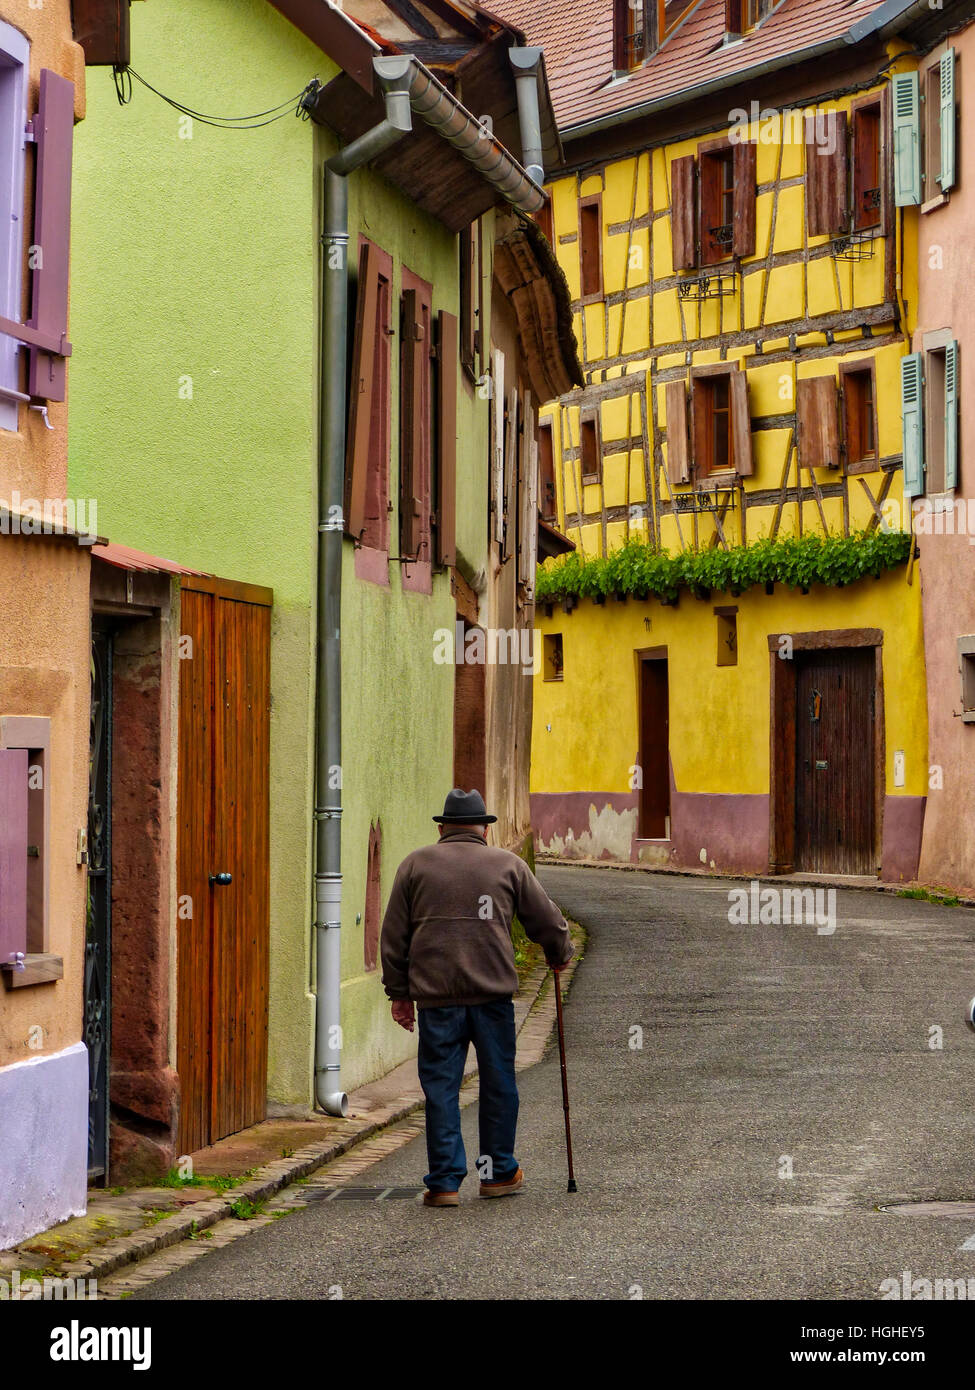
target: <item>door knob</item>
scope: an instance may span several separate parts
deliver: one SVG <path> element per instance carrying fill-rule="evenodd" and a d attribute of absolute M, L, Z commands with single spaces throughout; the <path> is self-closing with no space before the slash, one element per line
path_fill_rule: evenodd
<path fill-rule="evenodd" d="M 223 872 L 209 875 L 209 882 L 211 886 L 227 886 L 231 884 L 232 880 L 232 876 L 230 873 Z"/>

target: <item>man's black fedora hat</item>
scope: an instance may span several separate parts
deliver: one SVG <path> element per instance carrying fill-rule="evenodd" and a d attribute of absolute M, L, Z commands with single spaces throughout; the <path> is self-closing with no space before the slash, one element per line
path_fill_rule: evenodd
<path fill-rule="evenodd" d="M 434 821 L 441 824 L 488 824 L 497 822 L 497 817 L 487 813 L 483 798 L 477 790 L 466 792 L 459 788 L 453 788 L 446 797 L 442 815 L 433 817 Z"/>

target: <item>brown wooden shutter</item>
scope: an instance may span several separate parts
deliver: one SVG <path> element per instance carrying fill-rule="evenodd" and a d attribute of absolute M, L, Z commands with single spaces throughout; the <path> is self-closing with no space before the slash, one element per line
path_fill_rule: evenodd
<path fill-rule="evenodd" d="M 693 154 L 672 160 L 671 165 L 671 213 L 674 269 L 692 268 L 696 264 L 695 229 L 695 192 L 696 158 Z"/>
<path fill-rule="evenodd" d="M 836 381 L 831 375 L 814 378 L 800 378 L 797 383 L 796 409 L 799 458 L 801 466 L 811 468 L 838 468 L 840 463 L 840 449 L 837 402 L 838 398 Z"/>
<path fill-rule="evenodd" d="M 756 243 L 756 145 L 749 141 L 742 141 L 734 145 L 733 163 L 734 173 L 734 201 L 733 254 L 737 257 L 754 256 Z"/>
<path fill-rule="evenodd" d="M 667 427 L 667 456 L 669 481 L 673 485 L 690 481 L 691 473 L 688 443 L 688 415 L 685 383 L 681 380 L 668 382 L 665 387 L 665 404 Z"/>
<path fill-rule="evenodd" d="M 29 352 L 28 392 L 33 395 L 56 401 L 65 400 L 67 335 L 72 155 L 74 116 L 74 84 L 49 69 L 40 70 L 39 103 L 33 126 L 37 152 L 33 241 L 33 271 L 30 326 L 57 345 L 53 352 L 31 345 Z"/>
<path fill-rule="evenodd" d="M 373 244 L 367 241 L 360 248 L 356 315 L 352 359 L 345 484 L 345 531 L 357 539 L 364 530 L 369 461 L 373 398 L 377 384 L 375 380 L 377 315 L 379 291 L 379 251 Z"/>
<path fill-rule="evenodd" d="M 806 212 L 807 228 L 809 236 L 830 235 L 845 230 L 848 217 L 848 202 L 847 115 L 843 112 L 830 112 L 806 117 L 805 133 L 806 189 Z"/>
<path fill-rule="evenodd" d="M 423 385 L 428 363 L 429 344 L 424 341 L 425 336 L 420 295 L 416 290 L 408 289 L 402 295 L 401 368 L 400 404 L 401 408 L 400 527 L 401 555 L 417 556 L 421 544 L 424 428 L 423 412 L 424 392 Z"/>
<path fill-rule="evenodd" d="M 456 561 L 456 486 L 458 322 L 454 315 L 441 311 L 439 315 L 437 393 L 437 448 L 436 559 L 439 564 L 452 567 Z"/>
<path fill-rule="evenodd" d="M 744 371 L 739 370 L 730 374 L 729 387 L 730 400 L 733 456 L 735 469 L 739 476 L 750 476 L 753 472 L 753 462 L 750 418 L 748 405 L 746 375 Z"/>

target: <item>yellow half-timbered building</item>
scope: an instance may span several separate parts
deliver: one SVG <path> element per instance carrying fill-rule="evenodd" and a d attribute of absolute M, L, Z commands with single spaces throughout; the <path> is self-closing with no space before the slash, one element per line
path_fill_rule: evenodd
<path fill-rule="evenodd" d="M 540 490 L 543 513 L 576 544 L 574 554 L 548 562 L 539 573 L 531 808 L 540 852 L 717 870 L 840 873 L 906 881 L 916 876 L 927 788 L 925 679 L 919 573 L 903 502 L 921 486 L 911 333 L 916 310 L 920 178 L 951 177 L 958 100 L 948 59 L 935 105 L 916 84 L 919 61 L 951 29 L 952 9 L 829 0 L 703 0 L 662 4 L 512 2 L 502 8 L 545 53 L 567 163 L 551 172 L 547 231 L 570 284 L 586 384 L 552 406 L 542 420 Z M 957 450 L 949 385 L 944 384 L 943 467 Z"/>

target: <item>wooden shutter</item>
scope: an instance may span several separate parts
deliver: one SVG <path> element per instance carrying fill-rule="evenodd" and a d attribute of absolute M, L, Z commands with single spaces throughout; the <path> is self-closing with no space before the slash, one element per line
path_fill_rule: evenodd
<path fill-rule="evenodd" d="M 429 349 L 425 336 L 420 295 L 416 290 L 408 289 L 402 295 L 401 377 L 400 399 L 401 421 L 400 537 L 402 556 L 417 556 L 420 548 L 422 523 L 423 455 L 425 434 L 423 412 L 425 393 L 423 387 Z"/>
<path fill-rule="evenodd" d="M 954 339 L 945 350 L 945 490 L 958 486 L 958 342 Z"/>
<path fill-rule="evenodd" d="M 74 84 L 49 69 L 40 70 L 39 104 L 33 124 L 37 153 L 34 207 L 33 270 L 30 326 L 57 345 L 54 351 L 31 345 L 29 352 L 28 392 L 33 395 L 57 401 L 65 400 L 67 343 L 71 186 L 74 110 Z"/>
<path fill-rule="evenodd" d="M 730 374 L 729 386 L 733 456 L 735 469 L 739 476 L 751 476 L 753 472 L 753 463 L 750 416 L 748 406 L 746 376 L 744 371 L 738 370 Z"/>
<path fill-rule="evenodd" d="M 473 377 L 476 373 L 475 362 L 478 342 L 478 297 L 480 285 L 480 275 L 478 251 L 478 238 L 473 224 L 462 232 L 459 238 L 460 272 L 460 348 L 462 365 Z"/>
<path fill-rule="evenodd" d="M 891 78 L 894 181 L 894 201 L 896 206 L 919 204 L 921 200 L 919 88 L 917 72 L 895 74 Z"/>
<path fill-rule="evenodd" d="M 672 160 L 671 165 L 671 213 L 674 269 L 692 268 L 696 263 L 695 230 L 695 197 L 696 157 L 692 154 Z"/>
<path fill-rule="evenodd" d="M 756 145 L 750 141 L 741 141 L 734 145 L 733 163 L 734 173 L 734 201 L 733 254 L 737 257 L 754 256 L 756 240 Z"/>
<path fill-rule="evenodd" d="M 838 394 L 836 380 L 832 375 L 813 378 L 800 378 L 796 383 L 797 426 L 799 459 L 801 466 L 809 468 L 838 468 L 840 463 L 840 445 L 838 423 Z"/>
<path fill-rule="evenodd" d="M 373 397 L 377 384 L 375 380 L 379 289 L 379 250 L 367 240 L 360 249 L 356 314 L 351 371 L 350 400 L 346 458 L 345 491 L 345 531 L 357 539 L 364 529 L 372 418 Z"/>
<path fill-rule="evenodd" d="M 941 167 L 939 182 L 942 192 L 946 192 L 955 184 L 955 103 L 954 82 L 955 50 L 950 48 L 940 59 L 940 127 Z"/>
<path fill-rule="evenodd" d="M 923 440 L 922 377 L 922 353 L 911 353 L 901 359 L 901 388 L 902 396 L 904 497 L 908 498 L 922 494 L 924 490 L 923 476 L 924 462 Z"/>
<path fill-rule="evenodd" d="M 503 539 L 504 513 L 504 410 L 505 388 L 505 360 L 503 351 L 494 348 L 492 355 L 492 397 L 492 459 L 491 498 L 494 517 L 493 540 L 500 545 Z"/>
<path fill-rule="evenodd" d="M 691 480 L 691 471 L 688 442 L 688 415 L 685 383 L 680 380 L 665 383 L 665 406 L 667 426 L 667 459 L 668 475 L 671 485 L 686 483 Z"/>
<path fill-rule="evenodd" d="M 847 116 L 845 112 L 826 112 L 806 117 L 805 134 L 805 154 L 806 168 L 805 181 L 807 229 L 810 236 L 829 235 L 845 230 L 848 217 L 848 196 Z"/>
<path fill-rule="evenodd" d="M 504 521 L 501 557 L 504 561 L 515 553 L 517 524 L 517 483 L 520 434 L 519 425 L 520 405 L 518 388 L 515 384 L 508 393 L 503 463 L 504 477 Z"/>
<path fill-rule="evenodd" d="M 17 952 L 26 953 L 27 945 L 28 793 L 28 751 L 24 749 L 0 749 L 0 965 L 8 963 Z"/>
<path fill-rule="evenodd" d="M 458 322 L 454 315 L 441 311 L 438 318 L 437 370 L 437 448 L 436 559 L 439 564 L 452 567 L 456 561 L 456 493 Z"/>

